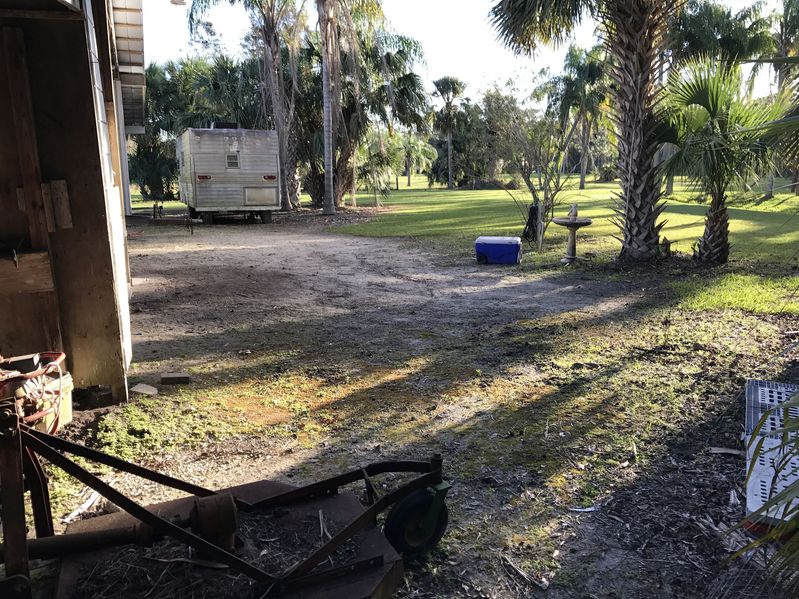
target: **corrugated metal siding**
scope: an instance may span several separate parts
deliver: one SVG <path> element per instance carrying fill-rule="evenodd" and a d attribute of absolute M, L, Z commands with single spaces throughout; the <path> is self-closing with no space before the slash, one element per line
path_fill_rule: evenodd
<path fill-rule="evenodd" d="M 114 33 L 113 44 L 117 60 L 118 77 L 122 86 L 121 91 L 125 124 L 130 133 L 137 132 L 144 126 L 145 114 L 145 67 L 144 54 L 142 0 L 111 0 Z"/>
<path fill-rule="evenodd" d="M 275 190 L 263 196 L 274 200 L 259 207 L 276 209 L 280 206 L 278 181 L 265 181 L 264 176 L 278 176 L 277 134 L 273 131 L 214 129 L 188 129 L 177 141 L 176 151 L 180 167 L 179 183 L 182 201 L 197 209 L 238 210 L 258 208 L 245 202 L 245 188 L 253 188 Z M 227 168 L 227 155 L 234 153 L 238 156 L 239 168 Z M 197 181 L 198 175 L 207 175 L 212 178 L 208 181 Z"/>
<path fill-rule="evenodd" d="M 270 156 L 265 154 L 239 154 L 239 168 L 227 168 L 226 163 L 227 153 L 213 154 L 198 154 L 193 151 L 193 168 L 197 174 L 214 175 L 214 180 L 234 180 L 257 179 L 263 181 L 263 176 L 270 175 L 277 175 L 277 155 Z"/>

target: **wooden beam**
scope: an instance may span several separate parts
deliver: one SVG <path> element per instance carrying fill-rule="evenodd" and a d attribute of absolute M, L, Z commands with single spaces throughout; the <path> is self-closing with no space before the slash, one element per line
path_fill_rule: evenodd
<path fill-rule="evenodd" d="M 14 27 L 2 27 L 2 40 L 7 69 L 9 95 L 12 111 L 20 171 L 22 179 L 26 213 L 32 249 L 50 252 L 50 243 L 45 199 L 42 192 L 42 183 L 34 112 L 29 79 L 25 42 L 22 29 Z M 61 350 L 63 346 L 60 324 L 60 313 L 56 293 L 54 289 L 51 293 L 43 294 L 43 311 L 37 323 L 31 323 L 31 327 L 40 326 L 48 347 L 42 349 Z"/>
<path fill-rule="evenodd" d="M 41 189 L 42 199 L 45 215 L 45 220 L 48 234 L 55 232 L 55 220 L 53 212 L 50 183 L 41 183 Z"/>
<path fill-rule="evenodd" d="M 3 9 L 0 9 L 0 19 L 14 19 L 37 20 L 51 20 L 74 21 L 79 21 L 83 20 L 83 14 L 79 12 L 72 12 L 37 10 Z"/>
<path fill-rule="evenodd" d="M 7 27 L 3 29 L 3 42 L 7 66 L 12 113 L 17 142 L 18 158 L 23 181 L 24 198 L 32 249 L 49 249 L 49 243 L 44 198 L 42 192 L 38 148 L 26 56 L 25 44 L 22 29 Z"/>
<path fill-rule="evenodd" d="M 52 273 L 50 257 L 47 251 L 39 252 L 26 252 L 0 258 L 0 295 L 12 295 L 28 293 L 51 292 L 55 289 Z"/>
<path fill-rule="evenodd" d="M 63 229 L 72 228 L 73 224 L 69 200 L 67 184 L 66 180 L 55 180 L 48 183 L 41 184 L 46 219 L 47 221 L 48 232 L 52 233 L 57 229 Z M 23 212 L 26 212 L 25 195 L 24 188 L 21 187 L 16 189 L 18 209 Z"/>
<path fill-rule="evenodd" d="M 51 196 L 56 228 L 61 229 L 73 228 L 73 224 L 67 184 L 66 180 L 54 180 L 50 182 Z"/>

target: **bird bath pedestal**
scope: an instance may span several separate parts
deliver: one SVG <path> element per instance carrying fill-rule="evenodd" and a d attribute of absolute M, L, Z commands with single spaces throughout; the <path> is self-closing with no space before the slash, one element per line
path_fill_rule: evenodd
<path fill-rule="evenodd" d="M 591 225 L 592 219 L 584 217 L 578 217 L 576 204 L 573 204 L 568 217 L 556 217 L 552 219 L 552 222 L 557 225 L 566 227 L 569 231 L 567 249 L 566 255 L 561 259 L 561 263 L 566 264 L 570 264 L 577 260 L 576 249 L 576 232 L 579 228 Z"/>

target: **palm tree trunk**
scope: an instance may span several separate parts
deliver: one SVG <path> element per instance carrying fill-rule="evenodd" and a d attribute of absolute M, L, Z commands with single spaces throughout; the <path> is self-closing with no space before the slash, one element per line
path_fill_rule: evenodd
<path fill-rule="evenodd" d="M 448 189 L 453 189 L 452 163 L 452 133 L 450 129 L 447 134 L 448 163 Z"/>
<path fill-rule="evenodd" d="M 702 262 L 716 264 L 727 263 L 730 249 L 729 238 L 729 218 L 724 195 L 713 199 L 705 217 L 705 227 L 703 236 L 699 241 L 697 258 Z"/>
<path fill-rule="evenodd" d="M 661 183 L 655 160 L 657 145 L 655 137 L 658 123 L 657 109 L 659 93 L 658 68 L 671 16 L 677 3 L 652 0 L 616 0 L 604 3 L 604 25 L 609 53 L 615 58 L 611 73 L 615 82 L 614 95 L 619 154 L 617 166 L 621 187 L 617 202 L 615 222 L 622 232 L 621 258 L 636 261 L 647 261 L 657 257 L 659 248 L 659 234 L 663 224 L 659 219 L 663 210 Z"/>
<path fill-rule="evenodd" d="M 582 122 L 581 141 L 581 156 L 580 173 L 579 190 L 585 190 L 586 176 L 588 164 L 588 154 L 589 138 L 590 134 L 588 121 L 585 117 Z"/>
<path fill-rule="evenodd" d="M 357 207 L 356 190 L 357 192 L 357 146 L 353 153 L 352 162 L 352 168 L 351 197 L 351 207 Z"/>
<path fill-rule="evenodd" d="M 324 174 L 325 178 L 323 208 L 323 214 L 332 215 L 336 213 L 335 206 L 333 152 L 333 124 L 331 78 L 330 68 L 331 50 L 329 24 L 329 0 L 317 0 L 317 5 L 322 43 L 322 74 L 323 96 L 323 123 L 324 155 Z"/>
<path fill-rule="evenodd" d="M 775 177 L 773 173 L 768 175 L 766 183 L 766 188 L 764 196 L 764 199 L 771 199 L 774 197 Z"/>
<path fill-rule="evenodd" d="M 266 83 L 269 89 L 273 120 L 278 138 L 278 175 L 280 179 L 281 197 L 281 209 L 288 212 L 293 208 L 290 195 L 291 187 L 288 180 L 294 174 L 288 172 L 289 165 L 288 152 L 288 126 L 285 113 L 285 99 L 281 93 L 283 86 L 278 84 L 278 77 L 282 77 L 282 73 L 278 73 L 275 61 L 275 54 L 280 51 L 274 47 L 277 42 L 269 36 L 265 28 L 263 32 L 264 44 L 264 68 Z"/>

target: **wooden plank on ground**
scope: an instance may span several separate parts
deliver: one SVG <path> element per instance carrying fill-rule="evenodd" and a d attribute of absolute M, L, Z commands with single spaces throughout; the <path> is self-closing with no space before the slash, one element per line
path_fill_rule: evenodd
<path fill-rule="evenodd" d="M 49 254 L 45 251 L 20 253 L 13 256 L 3 256 L 0 260 L 0 295 L 13 295 L 26 293 L 49 292 L 54 291 L 54 285 Z"/>

